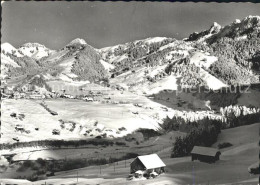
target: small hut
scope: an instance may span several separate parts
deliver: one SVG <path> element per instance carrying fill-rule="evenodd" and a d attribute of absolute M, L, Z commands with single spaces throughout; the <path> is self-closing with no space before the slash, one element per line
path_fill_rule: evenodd
<path fill-rule="evenodd" d="M 158 174 L 160 174 L 164 172 L 164 167 L 166 166 L 164 163 L 157 154 L 151 154 L 149 155 L 139 156 L 134 159 L 130 165 L 130 171 L 131 173 L 135 173 L 139 171 L 141 171 L 145 174 L 150 174 L 154 172 L 155 172 Z"/>
<path fill-rule="evenodd" d="M 221 154 L 222 153 L 218 150 L 217 149 L 208 147 L 194 146 L 193 150 L 191 152 L 192 161 L 197 160 L 205 162 L 209 162 L 210 163 L 215 162 L 220 159 L 219 158 L 219 157 Z"/>

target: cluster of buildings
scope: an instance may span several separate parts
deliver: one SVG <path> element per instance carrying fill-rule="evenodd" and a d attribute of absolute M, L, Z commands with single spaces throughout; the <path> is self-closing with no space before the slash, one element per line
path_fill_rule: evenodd
<path fill-rule="evenodd" d="M 5 86 L 1 86 L 1 97 L 3 98 L 7 98 L 22 99 L 44 99 L 45 97 L 45 95 L 41 94 L 39 91 L 35 90 L 34 86 L 30 84 L 27 84 L 21 87 L 16 88 L 18 89 L 11 88 L 4 85 Z"/>
<path fill-rule="evenodd" d="M 149 155 L 145 155 L 136 157 L 131 163 L 130 166 L 130 173 L 136 178 L 140 178 L 144 177 L 148 178 L 151 177 L 153 178 L 165 172 L 165 168 L 166 166 L 165 164 L 157 154 L 151 154 Z M 215 148 L 198 146 L 194 146 L 192 151 L 191 152 L 191 161 L 197 160 L 203 162 L 210 163 L 214 163 L 220 159 L 221 152 L 217 149 Z"/>

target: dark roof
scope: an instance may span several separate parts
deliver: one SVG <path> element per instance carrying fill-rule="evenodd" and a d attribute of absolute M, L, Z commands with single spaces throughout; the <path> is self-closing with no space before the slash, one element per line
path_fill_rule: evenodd
<path fill-rule="evenodd" d="M 215 155 L 219 152 L 220 153 L 218 149 L 208 147 L 194 146 L 193 151 L 192 149 L 191 154 L 196 154 L 208 156 L 217 156 Z"/>

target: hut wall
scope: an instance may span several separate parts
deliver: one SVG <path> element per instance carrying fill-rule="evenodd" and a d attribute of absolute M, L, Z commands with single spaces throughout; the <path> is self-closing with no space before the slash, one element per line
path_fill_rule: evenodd
<path fill-rule="evenodd" d="M 164 171 L 164 167 L 159 167 L 161 168 L 155 168 L 154 171 L 159 174 L 163 173 Z"/>
<path fill-rule="evenodd" d="M 192 161 L 195 160 L 197 160 L 205 162 L 210 162 L 208 163 L 214 162 L 218 160 L 219 160 L 219 155 L 213 156 L 209 156 L 196 154 L 192 154 Z"/>
<path fill-rule="evenodd" d="M 130 173 L 134 173 L 139 170 L 140 170 L 144 171 L 145 169 L 145 168 L 141 162 L 141 161 L 137 158 L 131 163 L 130 168 L 131 166 Z"/>

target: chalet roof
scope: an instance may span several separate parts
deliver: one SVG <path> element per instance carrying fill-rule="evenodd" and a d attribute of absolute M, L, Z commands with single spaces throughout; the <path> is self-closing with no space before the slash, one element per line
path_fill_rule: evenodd
<path fill-rule="evenodd" d="M 191 154 L 198 154 L 208 156 L 216 156 L 216 154 L 220 151 L 217 149 L 208 147 L 194 146 L 193 151 L 192 149 Z"/>
<path fill-rule="evenodd" d="M 151 169 L 155 168 L 164 167 L 166 166 L 164 163 L 157 154 L 149 154 L 151 155 L 147 155 L 139 156 L 137 157 L 145 167 L 147 169 Z"/>

